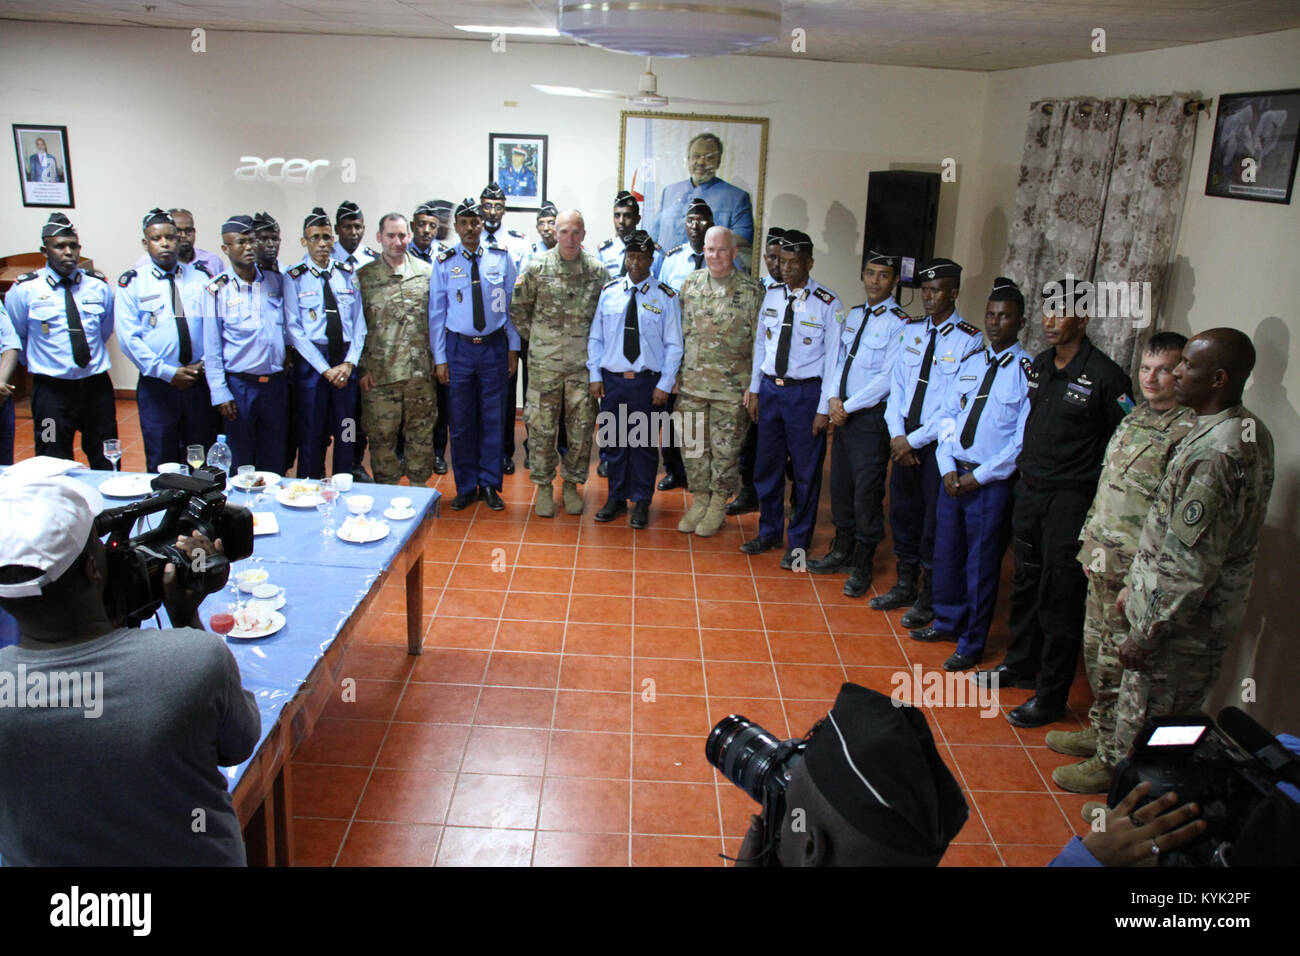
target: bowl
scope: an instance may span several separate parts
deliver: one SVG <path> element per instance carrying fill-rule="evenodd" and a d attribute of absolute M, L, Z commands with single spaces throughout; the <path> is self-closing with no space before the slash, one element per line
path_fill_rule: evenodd
<path fill-rule="evenodd" d="M 353 495 L 346 498 L 347 507 L 352 514 L 359 515 L 363 515 L 369 512 L 373 505 L 374 500 L 372 496 L 366 495 Z"/>
<path fill-rule="evenodd" d="M 407 497 L 394 497 L 391 501 L 391 507 L 394 511 L 399 513 L 407 511 L 411 506 L 411 499 Z"/>
<path fill-rule="evenodd" d="M 242 570 L 236 578 L 240 590 L 246 593 L 252 593 L 255 588 L 268 580 L 270 572 L 260 568 Z"/>
<path fill-rule="evenodd" d="M 188 474 L 188 467 L 180 463 L 169 462 L 160 464 L 158 470 L 158 474 Z"/>

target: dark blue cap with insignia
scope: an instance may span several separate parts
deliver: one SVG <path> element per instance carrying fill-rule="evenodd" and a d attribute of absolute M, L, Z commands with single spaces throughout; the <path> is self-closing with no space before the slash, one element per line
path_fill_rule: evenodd
<path fill-rule="evenodd" d="M 481 200 L 488 199 L 505 201 L 506 195 L 502 188 L 495 182 L 490 182 L 481 192 L 479 198 Z"/>
<path fill-rule="evenodd" d="M 800 230 L 787 230 L 781 241 L 783 250 L 789 250 L 810 255 L 813 251 L 813 244 L 810 236 Z"/>
<path fill-rule="evenodd" d="M 324 226 L 328 227 L 330 223 L 327 213 L 322 207 L 317 206 L 313 208 L 309 214 L 305 217 L 303 224 L 304 233 L 308 228 Z"/>
<path fill-rule="evenodd" d="M 156 207 L 145 214 L 142 220 L 142 230 L 146 230 L 154 225 L 167 224 L 174 225 L 174 219 L 170 213 L 160 208 Z"/>
<path fill-rule="evenodd" d="M 436 216 L 441 220 L 450 217 L 453 209 L 453 202 L 443 199 L 432 200 L 432 207 Z"/>
<path fill-rule="evenodd" d="M 888 266 L 896 272 L 899 270 L 899 257 L 890 255 L 874 250 L 869 250 L 867 254 L 866 264 L 871 264 Z"/>
<path fill-rule="evenodd" d="M 640 206 L 638 201 L 632 193 L 626 190 L 622 190 L 617 193 L 613 205 L 615 209 L 622 206 L 631 206 L 639 215 Z"/>
<path fill-rule="evenodd" d="M 694 214 L 702 214 L 706 213 L 711 218 L 714 216 L 713 212 L 707 201 L 700 197 L 693 197 L 689 203 L 686 212 L 687 216 Z"/>
<path fill-rule="evenodd" d="M 540 206 L 537 215 L 538 220 L 545 217 L 555 217 L 559 214 L 556 206 L 553 202 L 547 201 Z"/>
<path fill-rule="evenodd" d="M 638 229 L 624 242 L 625 252 L 629 251 L 636 252 L 647 252 L 652 253 L 654 250 L 654 241 L 647 231 Z"/>
<path fill-rule="evenodd" d="M 787 229 L 780 227 L 772 227 L 767 230 L 765 245 L 771 245 L 775 244 L 779 245 L 787 233 Z"/>
<path fill-rule="evenodd" d="M 1022 315 L 1025 309 L 1025 300 L 1022 292 L 1012 279 L 1006 277 L 996 277 L 992 289 L 988 297 L 988 301 L 992 302 L 1009 301 L 1017 304 Z"/>
<path fill-rule="evenodd" d="M 945 258 L 936 258 L 925 263 L 917 273 L 917 278 L 922 281 L 948 278 L 959 280 L 963 268 L 952 260 Z"/>
<path fill-rule="evenodd" d="M 457 206 L 455 210 L 455 217 L 470 216 L 481 218 L 481 213 L 479 205 L 479 201 L 472 197 L 465 197 Z"/>
<path fill-rule="evenodd" d="M 360 219 L 364 217 L 359 206 L 354 202 L 344 200 L 338 207 L 335 216 L 336 223 L 354 219 Z"/>
<path fill-rule="evenodd" d="M 254 214 L 252 218 L 254 229 L 258 231 L 269 229 L 279 230 L 279 223 L 267 212 L 263 211 Z"/>
<path fill-rule="evenodd" d="M 439 214 L 437 210 L 437 200 L 429 200 L 420 204 L 414 211 L 412 218 L 424 215 L 439 218 Z"/>
<path fill-rule="evenodd" d="M 61 213 L 52 213 L 42 228 L 41 236 L 43 240 L 50 237 L 71 236 L 76 236 L 76 231 L 67 216 Z"/>
<path fill-rule="evenodd" d="M 252 217 L 245 215 L 232 215 L 223 223 L 220 230 L 221 234 L 233 233 L 238 234 L 248 233 L 254 231 L 254 225 Z"/>

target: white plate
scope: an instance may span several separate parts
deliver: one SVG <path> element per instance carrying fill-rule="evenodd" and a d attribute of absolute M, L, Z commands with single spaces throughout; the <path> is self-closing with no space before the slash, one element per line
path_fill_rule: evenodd
<path fill-rule="evenodd" d="M 254 598 L 245 602 L 246 605 L 253 605 L 264 606 L 269 610 L 273 611 L 278 610 L 284 606 L 287 600 L 286 595 L 282 593 L 275 598 L 271 599 L 260 599 Z"/>
<path fill-rule="evenodd" d="M 117 498 L 128 498 L 144 496 L 152 493 L 151 482 L 153 476 L 135 475 L 119 475 L 106 480 L 99 485 L 99 490 L 102 496 Z"/>
<path fill-rule="evenodd" d="M 279 532 L 278 520 L 273 512 L 254 512 L 253 517 L 254 521 L 253 532 L 255 536 L 270 534 L 275 534 Z"/>
<path fill-rule="evenodd" d="M 349 518 L 335 534 L 342 540 L 354 543 L 370 543 L 387 537 L 391 530 L 388 524 L 381 522 L 371 522 L 363 535 L 357 535 L 354 526 Z"/>
<path fill-rule="evenodd" d="M 383 512 L 384 516 L 392 520 L 408 520 L 414 517 L 415 513 L 413 508 L 409 509 L 405 512 L 398 512 L 390 507 Z"/>
<path fill-rule="evenodd" d="M 237 627 L 229 632 L 226 636 L 235 639 L 253 639 L 265 637 L 274 634 L 284 627 L 286 622 L 285 617 L 277 611 L 270 611 L 271 622 L 266 628 L 254 631 L 242 631 Z"/>
<path fill-rule="evenodd" d="M 285 488 L 276 493 L 276 501 L 283 506 L 293 508 L 315 508 L 320 497 L 315 494 L 304 494 L 297 498 L 291 498 L 287 497 L 289 489 Z"/>
<path fill-rule="evenodd" d="M 241 476 L 237 474 L 229 478 L 228 486 L 241 492 L 256 493 L 263 492 L 278 485 L 281 479 L 276 473 L 265 471 L 254 471 L 254 480 L 261 476 L 265 485 L 252 487 L 246 489 L 240 480 Z"/>

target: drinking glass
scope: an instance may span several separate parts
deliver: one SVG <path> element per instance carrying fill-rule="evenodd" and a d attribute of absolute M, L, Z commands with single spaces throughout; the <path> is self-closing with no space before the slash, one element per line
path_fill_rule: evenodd
<path fill-rule="evenodd" d="M 187 446 L 187 453 L 186 460 L 191 469 L 191 473 L 203 467 L 206 460 L 203 446 L 199 444 Z"/>
<path fill-rule="evenodd" d="M 239 480 L 239 484 L 242 485 L 245 495 L 245 506 L 249 507 L 251 502 L 252 492 L 251 484 L 256 470 L 256 465 L 239 465 L 237 473 Z"/>
<path fill-rule="evenodd" d="M 317 510 L 323 516 L 324 522 L 322 534 L 328 537 L 334 536 L 333 513 L 335 505 L 339 492 L 331 480 L 322 480 L 317 495 Z"/>
<path fill-rule="evenodd" d="M 122 451 L 119 439 L 107 439 L 103 441 L 103 453 L 105 458 L 109 460 L 112 465 L 115 472 L 118 470 L 118 462 L 122 456 Z"/>

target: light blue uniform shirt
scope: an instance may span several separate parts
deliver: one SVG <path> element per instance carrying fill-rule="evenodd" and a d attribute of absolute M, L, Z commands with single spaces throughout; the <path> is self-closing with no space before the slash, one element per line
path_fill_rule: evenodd
<path fill-rule="evenodd" d="M 0 354 L 10 350 L 18 350 L 22 349 L 22 344 L 4 308 L 0 304 Z"/>
<path fill-rule="evenodd" d="M 616 234 L 613 238 L 606 240 L 597 247 L 596 254 L 612 278 L 618 278 L 623 271 L 624 263 L 625 241 Z M 651 266 L 651 276 L 659 276 L 664 259 L 664 253 L 660 247 L 656 246 Z"/>
<path fill-rule="evenodd" d="M 891 296 L 870 309 L 866 304 L 855 306 L 847 316 L 836 344 L 837 352 L 833 371 L 823 382 L 822 408 L 828 412 L 829 398 L 838 397 L 845 363 L 857 339 L 858 349 L 849 368 L 846 395 L 843 399 L 844 409 L 848 414 L 871 407 L 887 399 L 890 390 L 893 365 L 901 346 L 901 331 L 907 320 L 906 315 Z M 858 341 L 858 333 L 865 319 L 867 326 Z"/>
<path fill-rule="evenodd" d="M 361 267 L 379 258 L 379 254 L 372 250 L 363 243 L 359 244 L 354 253 L 348 253 L 342 246 L 340 242 L 336 241 L 332 253 L 333 259 L 351 266 L 354 272 Z"/>
<path fill-rule="evenodd" d="M 264 273 L 255 267 L 255 277 L 251 284 L 243 281 L 232 271 L 226 272 L 204 287 L 204 351 L 205 371 L 214 407 L 234 399 L 226 380 L 226 370 L 253 375 L 279 374 L 284 368 L 287 328 L 284 294 L 284 275 L 277 273 Z"/>
<path fill-rule="evenodd" d="M 629 362 L 624 351 L 625 317 L 633 283 L 625 276 L 606 285 L 600 295 L 588 339 L 588 367 L 591 382 L 602 382 L 602 368 L 614 373 L 650 371 L 661 372 L 656 388 L 670 393 L 674 386 L 684 351 L 679 300 L 674 291 L 650 276 L 636 287 L 640 354 L 635 362 Z"/>
<path fill-rule="evenodd" d="M 66 313 L 66 288 L 61 284 L 63 277 L 46 265 L 24 281 L 20 278 L 5 295 L 5 306 L 14 329 L 22 345 L 21 357 L 29 372 L 69 380 L 81 379 L 109 371 L 111 364 L 106 344 L 114 332 L 113 294 L 107 280 L 78 268 L 72 273 L 73 293 L 90 352 L 90 360 L 86 368 L 79 367 L 74 360 Z"/>
<path fill-rule="evenodd" d="M 918 449 L 938 439 L 941 414 L 949 383 L 955 378 L 958 367 L 965 358 L 983 348 L 982 331 L 966 323 L 955 310 L 936 330 L 929 318 L 916 319 L 904 326 L 901 337 L 901 349 L 895 362 L 886 412 L 886 421 L 891 439 L 905 434 L 912 449 Z M 934 351 L 918 426 L 912 433 L 905 433 L 904 425 L 922 370 L 922 364 L 931 330 L 936 331 Z"/>
<path fill-rule="evenodd" d="M 961 363 L 945 398 L 937 456 L 940 476 L 955 471 L 957 459 L 978 464 L 971 475 L 981 485 L 1008 478 L 1015 470 L 1015 462 L 1023 443 L 1024 427 L 1030 408 L 1027 380 L 1030 357 L 1017 341 L 995 356 L 990 347 L 973 353 Z M 992 362 L 997 362 L 998 367 L 969 448 L 962 448 L 961 436 L 976 403 L 982 383 Z"/>
<path fill-rule="evenodd" d="M 328 338 L 323 288 L 328 271 L 328 281 L 337 301 L 343 342 L 348 346 L 343 360 L 357 367 L 366 336 L 366 328 L 357 281 L 351 267 L 332 259 L 327 270 L 318 268 L 309 256 L 285 272 L 285 302 L 288 334 L 296 350 L 318 373 L 323 374 L 331 367 L 328 361 Z"/>
<path fill-rule="evenodd" d="M 657 228 L 652 234 L 664 248 L 670 248 L 687 242 L 684 219 L 691 199 L 699 197 L 706 201 L 713 213 L 714 225 L 725 226 L 752 243 L 753 237 L 753 211 L 749 193 L 717 177 L 697 186 L 688 179 L 665 187 L 661 195 Z"/>
<path fill-rule="evenodd" d="M 180 344 L 167 273 L 150 259 L 146 267 L 125 272 L 118 280 L 115 303 L 119 343 L 124 354 L 146 376 L 171 382 L 180 366 Z M 191 343 L 191 363 L 204 358 L 203 318 L 205 287 L 212 278 L 192 265 L 178 263 L 174 271 L 177 290 L 182 302 Z"/>
<path fill-rule="evenodd" d="M 825 378 L 832 373 L 837 355 L 836 340 L 844 315 L 844 308 L 837 295 L 810 277 L 802 288 L 792 293 L 784 284 L 774 285 L 768 292 L 761 307 L 755 344 L 750 387 L 751 392 L 758 393 L 763 375 L 776 376 L 776 358 L 788 299 L 794 297 L 794 322 L 785 377 L 791 379 Z M 819 403 L 818 413 L 826 414 L 824 396 Z"/>
<path fill-rule="evenodd" d="M 515 230 L 509 230 L 502 226 L 493 232 L 484 224 L 480 242 L 481 247 L 495 245 L 504 249 L 509 253 L 517 276 L 522 270 L 523 263 L 529 251 L 529 242 L 523 234 Z"/>
<path fill-rule="evenodd" d="M 429 309 L 429 333 L 435 364 L 445 364 L 447 360 L 446 340 L 448 331 L 474 337 L 485 337 L 504 327 L 510 352 L 520 349 L 520 338 L 508 315 L 517 273 L 508 250 L 481 242 L 472 255 L 460 242 L 451 249 L 435 257 L 430 282 Z M 474 329 L 471 278 L 472 258 L 479 257 L 479 270 L 486 327 L 482 331 Z"/>

